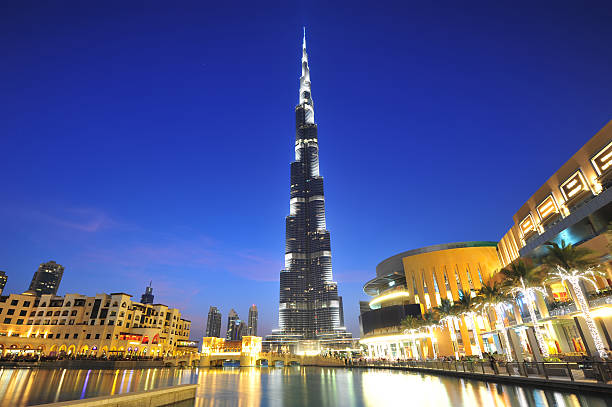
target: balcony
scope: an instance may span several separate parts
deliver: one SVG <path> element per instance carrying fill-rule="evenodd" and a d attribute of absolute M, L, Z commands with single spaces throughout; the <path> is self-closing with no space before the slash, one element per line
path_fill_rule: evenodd
<path fill-rule="evenodd" d="M 592 308 L 607 305 L 612 305 L 612 289 L 608 289 L 606 290 L 602 290 L 597 293 L 590 293 L 588 296 L 588 302 L 590 307 Z"/>

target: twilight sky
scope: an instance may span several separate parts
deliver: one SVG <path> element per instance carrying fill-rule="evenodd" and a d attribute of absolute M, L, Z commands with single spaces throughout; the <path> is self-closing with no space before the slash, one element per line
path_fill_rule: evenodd
<path fill-rule="evenodd" d="M 319 128 L 321 174 L 325 177 L 327 224 L 331 232 L 334 276 L 343 295 L 347 327 L 358 336 L 358 300 L 367 298 L 361 290 L 379 262 L 395 253 L 427 245 L 467 240 L 498 240 L 511 225 L 513 214 L 546 179 L 612 117 L 612 4 L 600 2 L 514 2 L 388 4 L 351 1 L 342 6 L 323 2 L 152 2 L 4 2 L 0 7 L 0 268 L 10 276 L 5 292 L 24 292 L 39 263 L 53 259 L 67 267 L 59 292 L 95 293 L 124 291 L 138 298 L 151 279 L 157 301 L 180 308 L 192 324 L 192 339 L 201 338 L 209 304 L 221 307 L 224 324 L 232 306 L 244 319 L 252 302 L 259 307 L 261 335 L 277 325 L 278 278 L 284 257 L 284 219 L 289 211 L 289 163 L 293 158 L 294 108 L 298 100 L 302 25 L 306 25 L 316 118 Z"/>

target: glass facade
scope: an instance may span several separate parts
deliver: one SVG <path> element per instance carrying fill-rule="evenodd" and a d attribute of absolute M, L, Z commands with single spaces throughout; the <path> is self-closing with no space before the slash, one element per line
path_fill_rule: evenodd
<path fill-rule="evenodd" d="M 337 283 L 332 280 L 332 272 L 330 234 L 326 227 L 323 179 L 319 173 L 319 163 L 317 126 L 314 121 L 314 107 L 312 97 L 308 60 L 304 39 L 302 59 L 302 74 L 300 81 L 299 103 L 295 109 L 296 119 L 295 158 L 290 167 L 290 213 L 286 219 L 285 269 L 280 272 L 279 328 L 268 339 L 317 340 L 332 341 L 336 338 L 351 338 L 342 325 L 343 314 L 341 302 L 338 295 Z"/>

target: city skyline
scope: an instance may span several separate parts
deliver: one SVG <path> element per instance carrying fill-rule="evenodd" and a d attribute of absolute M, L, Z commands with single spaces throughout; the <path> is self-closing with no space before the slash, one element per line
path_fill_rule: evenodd
<path fill-rule="evenodd" d="M 231 307 L 244 311 L 254 302 L 258 304 L 260 336 L 276 327 L 279 271 L 283 266 L 283 219 L 286 213 L 287 145 L 291 142 L 297 53 L 303 24 L 307 27 L 317 79 L 317 120 L 322 132 L 322 160 L 327 186 L 329 229 L 333 231 L 334 275 L 342 288 L 346 325 L 357 334 L 358 301 L 366 298 L 360 289 L 381 259 L 398 252 L 431 244 L 487 238 L 498 241 L 511 223 L 506 214 L 513 213 L 544 179 L 610 119 L 610 83 L 605 70 L 610 57 L 601 39 L 612 35 L 603 17 L 611 15 L 608 7 L 583 10 L 579 5 L 558 7 L 552 14 L 546 6 L 533 6 L 519 17 L 527 6 L 485 5 L 476 13 L 404 5 L 385 12 L 360 13 L 338 25 L 342 9 L 305 10 L 286 5 L 255 23 L 250 17 L 255 10 L 243 10 L 229 30 L 217 21 L 234 12 L 227 9 L 171 11 L 161 18 L 135 7 L 99 12 L 75 7 L 69 17 L 62 8 L 43 7 L 29 14 L 16 4 L 3 15 L 3 26 L 16 35 L 6 37 L 6 63 L 0 70 L 10 85 L 3 94 L 6 157 L 1 165 L 6 194 L 0 213 L 5 230 L 0 247 L 0 268 L 9 276 L 4 294 L 24 292 L 39 263 L 53 258 L 66 268 L 58 294 L 126 291 L 138 299 L 144 284 L 153 278 L 157 300 L 180 308 L 192 322 L 194 339 L 203 331 L 209 304 L 216 304 L 225 315 Z M 110 24 L 99 15 L 119 16 Z M 77 15 L 87 29 L 71 20 Z"/>

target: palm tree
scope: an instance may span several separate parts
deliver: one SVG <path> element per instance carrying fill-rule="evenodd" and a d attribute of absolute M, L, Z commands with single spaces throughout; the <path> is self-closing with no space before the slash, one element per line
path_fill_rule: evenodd
<path fill-rule="evenodd" d="M 456 335 L 455 330 L 455 324 L 454 324 L 458 314 L 458 309 L 449 299 L 445 298 L 440 300 L 440 305 L 437 307 L 435 309 L 438 314 L 440 323 L 446 323 L 450 336 L 454 351 L 455 357 L 458 360 L 458 344 Z"/>
<path fill-rule="evenodd" d="M 604 274 L 592 268 L 597 265 L 592 256 L 592 251 L 584 248 L 578 248 L 561 240 L 561 246 L 553 242 L 546 242 L 548 252 L 544 259 L 543 264 L 544 268 L 549 272 L 548 280 L 561 280 L 570 284 L 576 297 L 576 302 L 580 308 L 584 316 L 588 329 L 592 336 L 597 350 L 601 358 L 607 358 L 607 354 L 601 337 L 590 312 L 590 308 L 580 283 L 581 280 L 591 283 L 596 289 L 598 289 L 593 277 Z"/>
<path fill-rule="evenodd" d="M 423 319 L 408 315 L 403 321 L 402 319 L 401 325 L 404 329 L 404 333 L 410 335 L 412 342 L 412 351 L 413 355 L 417 355 L 417 360 L 419 354 L 418 349 L 416 345 L 416 340 L 415 335 L 418 331 L 423 325 Z"/>
<path fill-rule="evenodd" d="M 437 354 L 435 349 L 433 329 L 439 327 L 438 323 L 440 322 L 438 313 L 435 308 L 429 310 L 422 314 L 423 322 L 423 327 L 429 332 L 432 348 L 433 358 L 437 360 Z"/>
<path fill-rule="evenodd" d="M 537 322 L 534 303 L 538 292 L 545 296 L 547 295 L 546 291 L 541 287 L 544 277 L 543 271 L 541 269 L 528 266 L 521 259 L 515 263 L 510 264 L 509 268 L 502 269 L 501 272 L 506 278 L 505 285 L 507 288 L 507 292 L 515 297 L 520 294 L 524 299 L 526 304 L 532 321 L 537 342 L 544 357 L 549 357 L 549 352 Z"/>
<path fill-rule="evenodd" d="M 490 281 L 484 285 L 478 290 L 477 301 L 477 307 L 486 310 L 492 310 L 495 315 L 495 325 L 497 330 L 501 333 L 503 341 L 507 361 L 512 361 L 512 355 L 508 335 L 502 320 L 502 313 L 512 298 L 503 291 L 500 283 L 494 281 Z"/>
<path fill-rule="evenodd" d="M 476 312 L 474 312 L 475 307 L 477 303 L 475 297 L 472 297 L 470 290 L 460 290 L 459 300 L 456 304 L 458 310 L 460 315 L 470 318 L 472 322 L 474 337 L 478 351 L 478 355 L 482 358 L 482 351 L 479 343 L 478 336 L 476 332 L 477 323 L 476 318 Z"/>
<path fill-rule="evenodd" d="M 413 334 L 421 328 L 423 324 L 423 320 L 420 318 L 409 315 L 409 316 L 404 317 L 406 318 L 401 321 L 401 326 L 403 327 L 405 332 Z"/>

